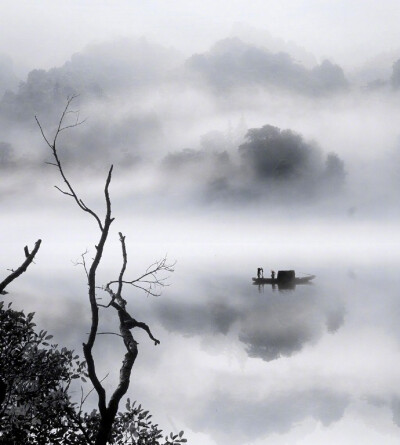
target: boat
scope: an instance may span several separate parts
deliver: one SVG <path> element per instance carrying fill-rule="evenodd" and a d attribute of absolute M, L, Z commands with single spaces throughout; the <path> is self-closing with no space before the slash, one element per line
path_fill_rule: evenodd
<path fill-rule="evenodd" d="M 252 277 L 253 284 L 262 285 L 260 284 L 282 285 L 286 285 L 309 284 L 315 277 L 315 275 L 308 275 L 304 277 L 295 277 L 295 271 L 291 270 L 289 271 L 278 271 L 276 278 Z"/>

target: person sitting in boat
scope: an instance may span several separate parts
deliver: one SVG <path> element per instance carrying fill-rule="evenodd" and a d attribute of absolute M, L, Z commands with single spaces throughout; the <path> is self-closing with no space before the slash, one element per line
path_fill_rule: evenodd
<path fill-rule="evenodd" d="M 271 270 L 271 279 L 274 280 L 275 278 L 275 271 L 273 270 Z"/>

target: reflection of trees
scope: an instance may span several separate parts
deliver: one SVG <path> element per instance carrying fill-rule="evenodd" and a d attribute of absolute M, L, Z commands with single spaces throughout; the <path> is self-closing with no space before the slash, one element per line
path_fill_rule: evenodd
<path fill-rule="evenodd" d="M 267 361 L 273 360 L 283 356 L 290 356 L 298 352 L 307 344 L 317 342 L 325 332 L 333 332 L 340 328 L 344 320 L 344 305 L 338 300 L 333 300 L 317 294 L 314 287 L 297 287 L 296 291 L 269 295 L 267 291 L 256 298 L 249 298 L 249 289 L 238 286 L 230 289 L 225 293 L 231 297 L 219 302 L 219 298 L 211 297 L 203 303 L 200 299 L 196 302 L 164 301 L 158 305 L 158 317 L 165 328 L 171 331 L 177 331 L 185 335 L 214 335 L 218 334 L 234 336 L 233 332 L 238 332 L 238 339 L 245 345 L 248 357 L 257 357 Z M 213 289 L 208 289 L 208 295 L 214 295 Z M 256 288 L 252 287 L 253 291 L 257 292 Z"/>
<path fill-rule="evenodd" d="M 13 149 L 12 148 L 11 144 L 4 142 L 0 142 L 0 168 L 8 167 L 12 164 L 14 157 Z"/>
<path fill-rule="evenodd" d="M 391 83 L 393 87 L 393 88 L 398 89 L 400 86 L 400 59 L 393 64 L 393 66 L 391 79 Z"/>
<path fill-rule="evenodd" d="M 262 302 L 258 308 L 253 307 L 246 315 L 245 320 L 241 327 L 239 338 L 246 346 L 247 353 L 251 357 L 258 357 L 268 361 L 284 356 L 289 356 L 301 350 L 305 343 L 315 341 L 322 335 L 326 321 L 326 314 L 324 308 L 319 307 L 315 298 L 304 295 L 300 298 L 294 293 L 280 294 L 278 298 L 267 302 Z"/>
<path fill-rule="evenodd" d="M 341 419 L 350 400 L 347 395 L 324 389 L 306 390 L 296 389 L 290 391 L 270 394 L 269 399 L 263 398 L 254 400 L 236 398 L 218 391 L 208 399 L 205 409 L 195 418 L 196 426 L 202 431 L 211 431 L 218 439 L 218 443 L 242 444 L 252 442 L 267 434 L 278 433 L 282 434 L 290 430 L 294 424 L 301 422 L 307 418 L 314 418 L 326 426 Z M 209 416 L 210 411 L 214 416 Z"/>
<path fill-rule="evenodd" d="M 170 301 L 163 300 L 158 307 L 158 317 L 165 328 L 170 331 L 178 331 L 184 335 L 189 335 L 220 334 L 227 335 L 232 325 L 242 314 L 236 308 L 225 303 L 215 302 L 194 303 Z"/>

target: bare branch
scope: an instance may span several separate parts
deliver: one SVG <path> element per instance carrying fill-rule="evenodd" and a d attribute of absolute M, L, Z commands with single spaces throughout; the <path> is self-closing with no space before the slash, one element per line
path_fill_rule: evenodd
<path fill-rule="evenodd" d="M 135 284 L 132 284 L 132 286 L 141 290 L 147 294 L 147 296 L 159 297 L 161 294 L 161 292 L 156 292 L 152 291 L 152 287 L 150 286 L 146 287 L 148 288 Z M 131 284 L 130 282 L 129 284 Z"/>
<path fill-rule="evenodd" d="M 139 322 L 135 320 L 135 326 L 132 327 L 137 327 L 142 329 L 146 331 L 151 339 L 155 342 L 155 346 L 156 345 L 160 344 L 160 341 L 153 336 L 150 329 L 147 324 L 143 323 L 144 322 Z"/>
<path fill-rule="evenodd" d="M 80 406 L 80 412 L 83 405 L 89 396 L 93 391 L 95 388 L 93 387 L 83 398 L 83 390 L 81 386 L 81 388 L 82 394 Z M 100 380 L 101 384 L 109 375 L 109 373 L 108 372 L 104 378 Z"/>
<path fill-rule="evenodd" d="M 118 280 L 118 284 L 117 295 L 121 296 L 122 289 L 123 285 L 123 277 L 126 269 L 127 261 L 127 255 L 125 241 L 125 236 L 123 236 L 121 232 L 119 232 L 120 242 L 121 242 L 123 259 L 123 263 Z"/>
<path fill-rule="evenodd" d="M 47 138 L 44 132 L 39 120 L 38 119 L 36 115 L 35 114 L 35 119 L 38 125 L 41 132 L 43 138 L 49 147 L 52 148 L 52 146 L 48 139 Z"/>
<path fill-rule="evenodd" d="M 62 193 L 73 198 L 81 209 L 90 214 L 94 217 L 101 231 L 104 229 L 98 215 L 84 204 L 82 200 L 77 195 L 66 176 L 59 158 L 56 143 L 61 131 L 78 126 L 84 121 L 63 127 L 63 122 L 66 116 L 69 112 L 70 103 L 77 97 L 76 95 L 68 98 L 67 103 L 63 111 L 56 131 L 52 142 L 51 143 L 45 134 L 37 115 L 35 119 L 38 125 L 42 135 L 45 141 L 51 150 L 56 163 L 50 163 L 57 167 L 63 180 L 70 192 L 66 192 L 55 186 Z M 106 184 L 108 188 L 111 177 L 109 173 Z"/>
<path fill-rule="evenodd" d="M 26 271 L 29 266 L 33 261 L 39 249 L 41 244 L 40 238 L 35 244 L 33 249 L 30 254 L 28 248 L 29 247 L 25 246 L 24 251 L 26 259 L 20 266 L 3 280 L 0 284 L 0 293 L 4 294 L 6 286 L 8 285 Z"/>
<path fill-rule="evenodd" d="M 68 129 L 73 128 L 74 128 L 81 125 L 86 122 L 87 119 L 85 119 L 83 120 L 78 122 L 77 120 L 74 124 L 68 125 L 59 129 L 59 132 L 61 132 Z"/>
<path fill-rule="evenodd" d="M 121 323 L 121 328 L 132 329 L 136 327 L 140 328 L 146 331 L 151 339 L 155 342 L 155 345 L 160 344 L 160 341 L 153 336 L 150 329 L 147 324 L 137 321 L 126 311 L 127 310 L 116 303 L 114 302 L 110 304 L 119 312 L 120 316 L 123 315 Z"/>
<path fill-rule="evenodd" d="M 115 335 L 120 337 L 124 337 L 122 335 L 117 333 L 111 332 L 99 332 L 96 334 L 101 335 Z"/>
<path fill-rule="evenodd" d="M 72 196 L 74 196 L 72 193 L 66 192 L 61 189 L 57 186 L 54 186 L 55 188 L 63 194 L 70 196 L 74 197 Z"/>
<path fill-rule="evenodd" d="M 106 395 L 105 390 L 101 384 L 97 376 L 96 372 L 95 365 L 90 345 L 83 343 L 83 349 L 86 361 L 87 362 L 88 374 L 91 381 L 98 394 L 99 399 L 98 403 L 99 409 L 101 416 L 106 416 Z"/>
<path fill-rule="evenodd" d="M 160 272 L 173 272 L 176 262 L 169 264 L 167 263 L 167 259 L 165 256 L 164 258 L 155 262 L 147 268 L 146 272 L 139 277 L 130 281 L 121 279 L 124 276 L 120 274 L 119 280 L 110 281 L 103 289 L 108 291 L 113 284 L 118 284 L 118 290 L 124 284 L 130 285 L 144 291 L 148 295 L 157 297 L 162 294 L 153 290 L 159 287 L 166 287 L 170 285 L 166 281 L 169 277 L 160 277 L 158 276 Z M 125 244 L 123 242 L 123 248 L 125 248 Z M 122 272 L 126 272 L 124 268 Z M 116 294 L 118 294 L 117 290 Z"/>
<path fill-rule="evenodd" d="M 83 266 L 85 273 L 88 279 L 88 271 L 85 257 L 88 253 L 88 252 L 87 248 L 84 253 L 81 254 L 81 261 L 77 261 L 73 263 L 75 267 L 76 266 L 80 265 Z"/>

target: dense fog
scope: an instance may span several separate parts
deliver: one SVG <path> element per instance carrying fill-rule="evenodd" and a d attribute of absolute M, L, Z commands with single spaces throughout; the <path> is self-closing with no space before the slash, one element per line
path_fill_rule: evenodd
<path fill-rule="evenodd" d="M 103 284 L 117 276 L 121 262 L 117 232 L 127 235 L 129 273 L 136 277 L 155 260 L 166 255 L 177 264 L 161 297 L 153 298 L 130 291 L 130 304 L 161 338 L 161 345 L 155 349 L 142 332 L 138 334 L 140 351 L 129 396 L 142 402 L 163 427 L 186 431 L 193 445 L 315 443 L 398 443 L 400 420 L 398 298 L 399 229 L 400 143 L 400 50 L 359 54 L 352 65 L 342 48 L 317 56 L 301 42 L 285 39 L 251 25 L 237 24 L 224 36 L 210 24 L 210 35 L 180 44 L 178 34 L 167 39 L 153 30 L 138 38 L 127 32 L 89 40 L 51 68 L 44 54 L 42 65 L 21 68 L 21 55 L 0 54 L 0 179 L 2 274 L 20 263 L 25 245 L 44 239 L 35 265 L 9 289 L 8 299 L 15 307 L 36 312 L 37 324 L 54 333 L 58 342 L 79 351 L 90 321 L 85 276 L 78 258 L 87 249 L 92 255 L 97 241 L 96 223 L 53 187 L 63 185 L 35 117 L 49 140 L 53 139 L 68 98 L 74 96 L 64 124 L 72 127 L 60 134 L 57 147 L 66 172 L 84 202 L 100 213 L 104 210 L 103 189 L 109 165 L 115 165 L 110 190 L 115 220 L 98 279 Z M 285 291 L 250 284 L 260 264 L 265 270 L 296 269 L 297 274 L 317 274 L 316 284 Z M 102 337 L 107 354 L 98 354 L 99 369 L 104 376 L 125 351 L 112 337 Z M 103 311 L 104 331 L 117 329 L 112 317 Z M 111 388 L 118 376 L 117 366 L 104 385 Z M 96 404 L 93 397 L 87 400 L 90 408 Z"/>
<path fill-rule="evenodd" d="M 391 76 L 366 83 L 363 76 L 348 76 L 342 68 L 327 59 L 309 68 L 293 58 L 289 52 L 277 51 L 232 36 L 215 43 L 209 50 L 185 58 L 178 50 L 151 42 L 144 38 L 119 40 L 91 45 L 74 54 L 64 65 L 47 70 L 34 69 L 17 85 L 6 57 L 0 67 L 5 89 L 0 104 L 1 151 L 0 168 L 8 174 L 23 175 L 26 170 L 43 171 L 50 155 L 33 116 L 38 118 L 46 133 L 51 138 L 69 96 L 77 95 L 70 108 L 78 114 L 71 114 L 69 124 L 83 120 L 83 124 L 64 133 L 59 141 L 60 155 L 72 172 L 77 169 L 94 178 L 112 162 L 119 177 L 146 176 L 145 200 L 156 201 L 169 195 L 205 208 L 210 205 L 241 206 L 263 203 L 274 206 L 283 203 L 332 207 L 332 213 L 362 211 L 373 213 L 375 205 L 394 213 L 398 209 L 394 191 L 398 182 L 398 134 L 396 120 L 398 109 L 399 62 L 394 61 Z M 126 186 L 134 195 L 138 187 Z"/>

